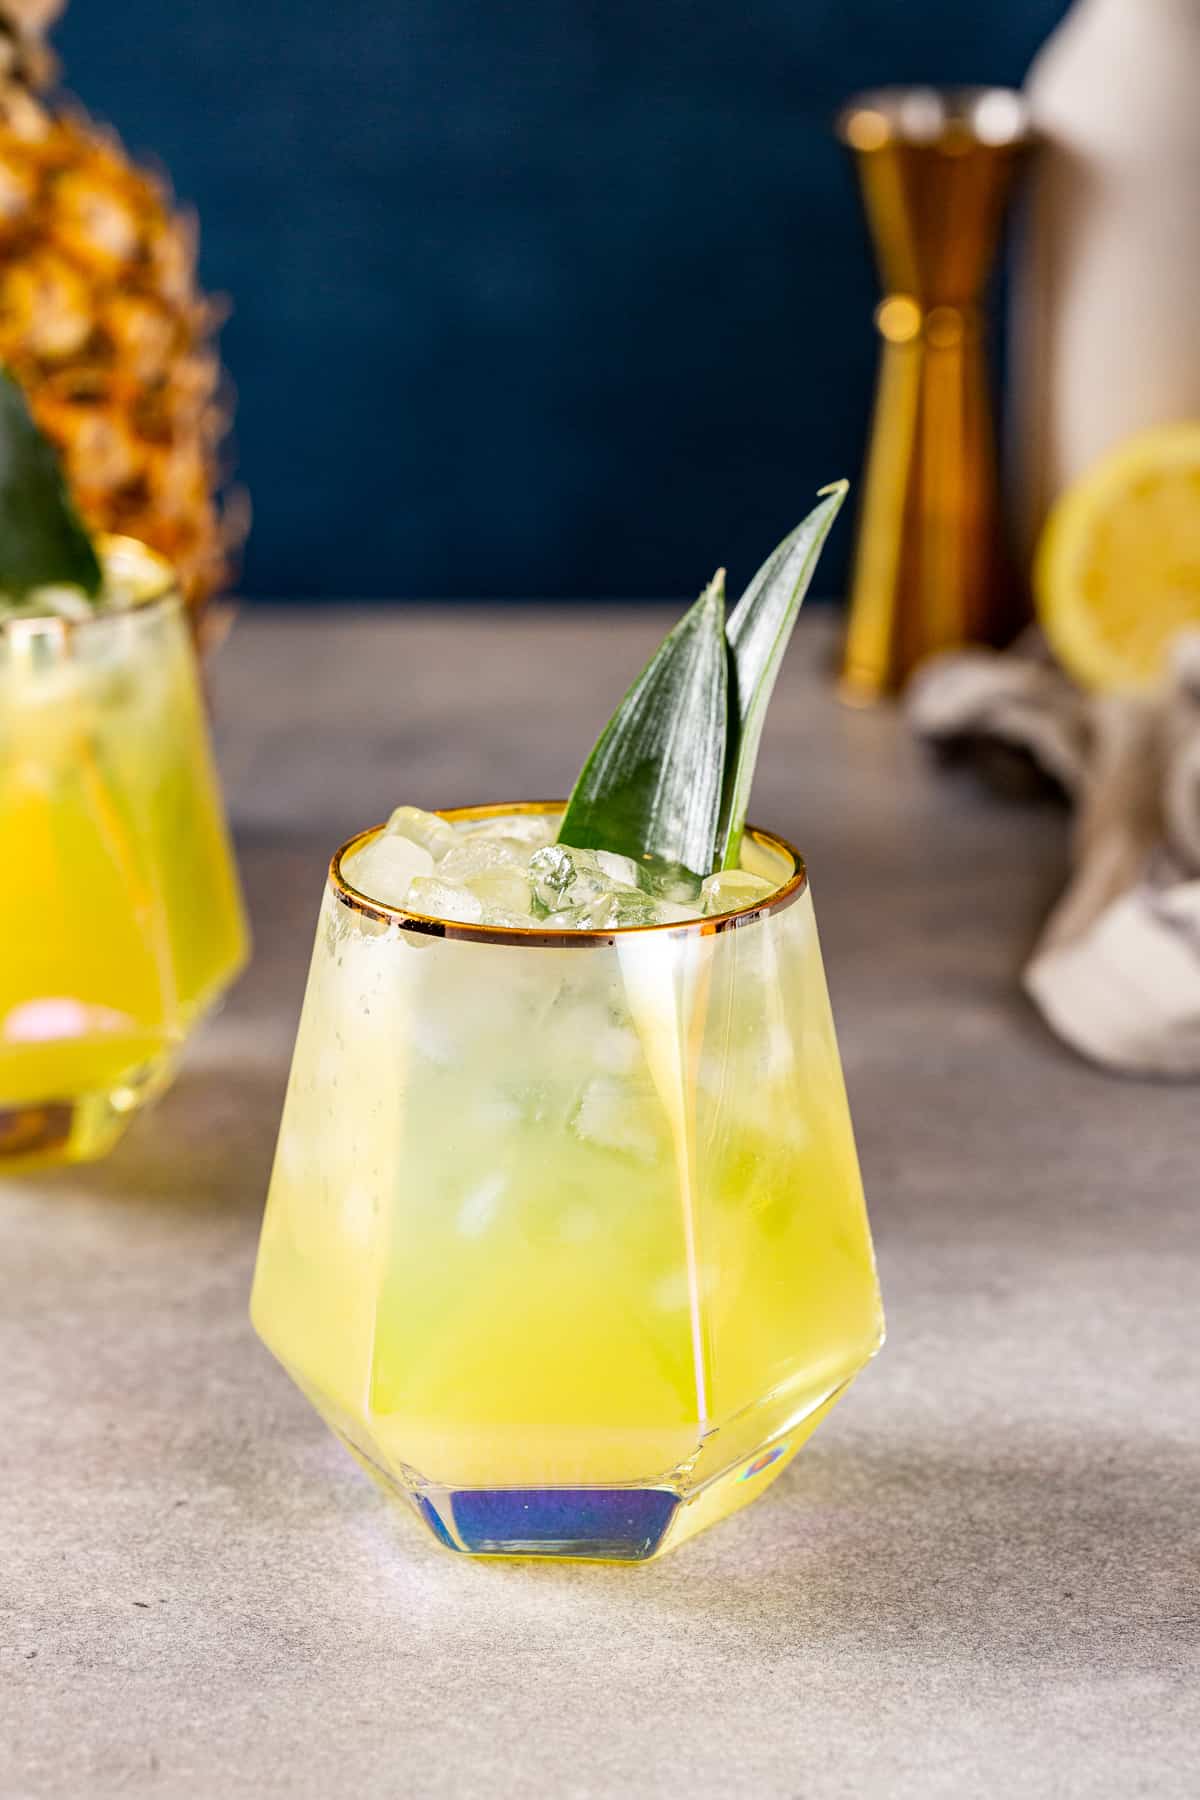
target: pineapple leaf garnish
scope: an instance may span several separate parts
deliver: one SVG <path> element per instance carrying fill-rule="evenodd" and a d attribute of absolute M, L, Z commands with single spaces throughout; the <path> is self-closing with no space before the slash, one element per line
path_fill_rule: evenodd
<path fill-rule="evenodd" d="M 605 850 L 656 864 L 661 877 L 680 872 L 694 879 L 738 865 L 749 797 L 765 716 L 777 675 L 822 548 L 849 488 L 842 480 L 819 491 L 818 505 L 767 559 L 752 580 L 725 626 L 723 569 L 669 635 L 628 692 L 593 749 L 576 784 L 559 830 L 559 841 L 574 848 Z"/>
<path fill-rule="evenodd" d="M 675 866 L 700 879 L 711 872 L 726 761 L 727 651 L 724 626 L 724 573 L 722 569 L 664 641 L 626 695 L 594 747 L 575 786 L 559 831 L 559 841 L 574 847 L 612 851 Z"/>
<path fill-rule="evenodd" d="M 69 495 L 56 454 L 32 420 L 22 389 L 0 368 L 0 593 L 18 601 L 38 587 L 62 585 L 75 586 L 92 598 L 100 592 L 103 575 L 94 547 Z"/>
<path fill-rule="evenodd" d="M 849 489 L 844 480 L 820 490 L 819 503 L 789 536 L 778 546 L 754 576 L 728 620 L 727 633 L 730 655 L 726 768 L 714 859 L 716 869 L 737 867 L 763 724 L 776 678 L 826 538 Z"/>

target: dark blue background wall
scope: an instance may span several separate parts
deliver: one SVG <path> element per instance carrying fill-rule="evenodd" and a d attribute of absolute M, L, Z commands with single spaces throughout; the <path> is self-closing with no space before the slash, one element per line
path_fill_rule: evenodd
<path fill-rule="evenodd" d="M 1017 81 L 1065 0 L 387 0 L 75 0 L 55 36 L 69 86 L 135 150 L 155 152 L 202 215 L 203 277 L 235 302 L 224 348 L 239 391 L 238 464 L 256 507 L 242 587 L 252 595 L 684 595 L 724 560 L 736 581 L 801 512 L 820 482 L 858 469 L 869 397 L 873 285 L 851 178 L 829 136 L 830 116 L 850 89 L 883 81 Z"/>

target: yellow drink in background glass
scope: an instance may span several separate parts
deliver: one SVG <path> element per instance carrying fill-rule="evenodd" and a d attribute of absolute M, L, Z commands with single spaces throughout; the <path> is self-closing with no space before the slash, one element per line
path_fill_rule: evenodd
<path fill-rule="evenodd" d="M 167 566 L 131 540 L 109 539 L 101 545 L 107 586 L 123 589 L 127 602 L 78 621 L 49 616 L 9 620 L 0 631 L 0 1169 L 26 1162 L 69 1160 L 103 1153 L 136 1105 L 163 1083 L 188 1029 L 229 983 L 245 958 L 247 944 L 241 901 L 212 763 L 195 661 L 183 611 Z"/>
<path fill-rule="evenodd" d="M 252 1308 L 256 1328 L 349 1448 L 389 1491 L 405 1499 L 444 1545 L 465 1552 L 643 1560 L 760 1494 L 879 1345 L 882 1317 L 862 1193 L 809 894 L 800 861 L 782 841 L 754 833 L 743 862 L 780 887 L 757 911 L 639 929 L 554 934 L 425 921 L 356 893 L 336 857 L 324 899 L 263 1230 Z"/>

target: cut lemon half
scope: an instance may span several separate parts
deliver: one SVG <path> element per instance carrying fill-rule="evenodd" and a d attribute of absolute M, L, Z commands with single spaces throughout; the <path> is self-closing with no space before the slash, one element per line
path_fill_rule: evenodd
<path fill-rule="evenodd" d="M 1131 439 L 1099 462 L 1055 504 L 1045 527 L 1035 557 L 1034 584 L 1039 617 L 1052 648 L 1070 674 L 1086 686 L 1100 690 L 1135 692 L 1152 688 L 1164 672 L 1170 643 L 1182 628 L 1200 628 L 1200 422 L 1160 427 Z"/>

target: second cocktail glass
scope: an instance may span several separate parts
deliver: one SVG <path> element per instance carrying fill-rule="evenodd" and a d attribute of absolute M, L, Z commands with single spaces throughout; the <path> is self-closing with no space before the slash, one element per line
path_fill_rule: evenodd
<path fill-rule="evenodd" d="M 99 545 L 107 582 L 122 591 L 124 603 L 84 617 L 32 616 L 0 624 L 0 1169 L 98 1156 L 110 1147 L 135 1108 L 165 1083 L 186 1033 L 233 979 L 247 952 L 241 900 L 212 761 L 193 648 L 174 575 L 163 561 L 132 539 L 110 538 Z"/>

